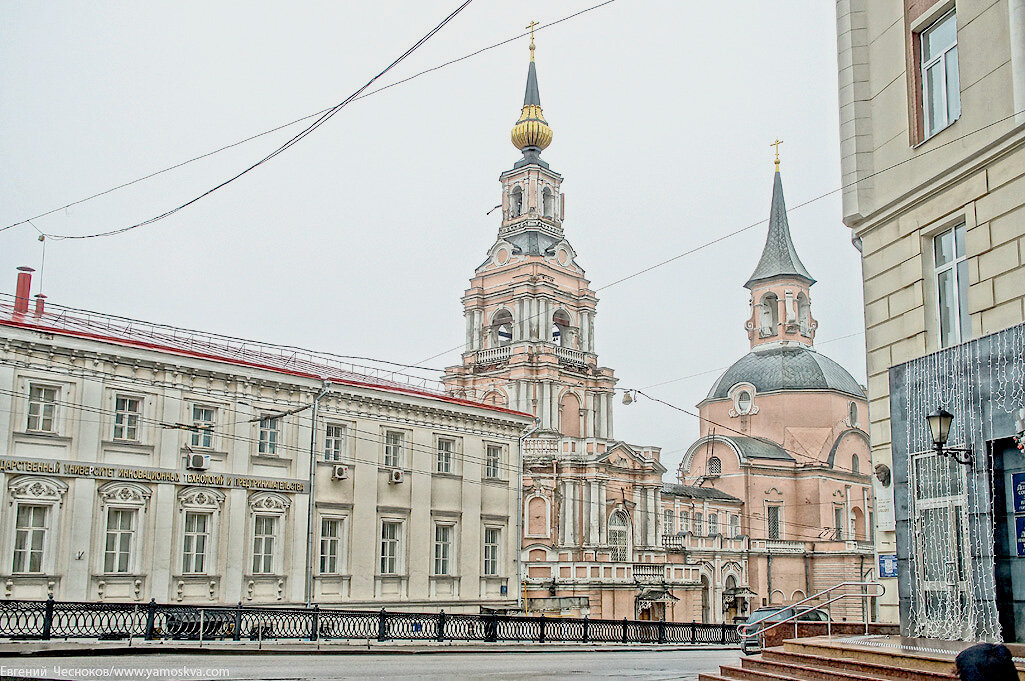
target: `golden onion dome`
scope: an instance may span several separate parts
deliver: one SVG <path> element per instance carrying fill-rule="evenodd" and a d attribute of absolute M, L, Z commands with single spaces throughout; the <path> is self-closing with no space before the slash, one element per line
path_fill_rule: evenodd
<path fill-rule="evenodd" d="M 525 152 L 529 149 L 535 153 L 546 148 L 551 144 L 553 137 L 553 131 L 544 118 L 541 106 L 534 57 L 534 44 L 532 35 L 530 47 L 531 54 L 524 100 L 520 116 L 511 131 L 511 140 L 515 147 Z"/>

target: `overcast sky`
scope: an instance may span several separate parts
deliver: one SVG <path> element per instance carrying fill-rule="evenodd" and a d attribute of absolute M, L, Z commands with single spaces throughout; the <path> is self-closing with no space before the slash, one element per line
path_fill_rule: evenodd
<path fill-rule="evenodd" d="M 497 235 L 499 215 L 484 216 L 500 200 L 498 175 L 520 157 L 508 138 L 521 106 L 528 56 L 525 38 L 352 104 L 295 147 L 216 194 L 156 224 L 105 240 L 48 241 L 42 287 L 53 303 L 336 353 L 417 362 L 462 343 L 464 332 L 460 296 Z M 840 187 L 834 3 L 812 0 L 716 2 L 620 0 L 537 34 L 537 64 L 543 109 L 555 139 L 542 156 L 565 178 L 566 233 L 595 288 L 768 216 L 774 139 L 781 137 L 785 194 L 790 207 Z M 95 3 L 7 2 L 0 6 L 0 228 L 332 105 L 376 74 L 458 4 L 450 1 L 266 3 L 250 2 Z M 634 279 L 599 291 L 597 342 L 600 363 L 615 369 L 620 388 L 642 387 L 727 366 L 748 351 L 746 281 L 762 252 L 764 224 Z M 132 224 L 172 208 L 244 168 L 302 129 L 299 125 L 34 222 L 41 231 L 83 235 Z M 818 281 L 811 293 L 821 342 L 863 331 L 859 264 L 835 194 L 789 214 L 798 254 Z M 599 1 L 478 0 L 381 82 L 393 81 L 515 35 L 532 19 L 548 23 Z M 615 436 L 633 443 L 660 445 L 672 480 L 683 450 L 697 435 L 696 420 L 652 402 L 616 407 Z M 40 266 L 41 246 L 30 226 L 0 232 L 0 284 L 13 293 L 16 265 Z M 700 401 L 716 377 L 714 372 L 651 389 L 652 394 L 688 408 Z M 819 347 L 864 382 L 864 337 L 860 334 Z M 458 360 L 456 350 L 429 363 L 441 368 Z"/>

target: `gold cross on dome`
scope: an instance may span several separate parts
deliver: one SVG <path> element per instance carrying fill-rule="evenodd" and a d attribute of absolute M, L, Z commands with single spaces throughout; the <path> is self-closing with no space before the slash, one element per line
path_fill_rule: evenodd
<path fill-rule="evenodd" d="M 529 48 L 531 52 L 531 61 L 534 61 L 534 52 L 535 48 L 534 39 L 534 27 L 540 23 L 532 20 L 525 28 L 530 29 L 530 43 Z"/>
<path fill-rule="evenodd" d="M 779 154 L 779 145 L 783 143 L 783 141 L 777 138 L 774 142 L 769 145 L 775 148 L 775 163 L 777 171 L 780 163 Z"/>

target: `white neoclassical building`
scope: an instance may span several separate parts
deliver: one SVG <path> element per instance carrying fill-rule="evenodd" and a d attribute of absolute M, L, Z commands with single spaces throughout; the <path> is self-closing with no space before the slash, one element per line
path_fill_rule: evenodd
<path fill-rule="evenodd" d="M 517 606 L 521 436 L 534 418 L 509 409 L 446 396 L 409 377 L 363 371 L 331 356 L 51 306 L 29 306 L 30 272 L 21 272 L 17 296 L 0 296 L 0 469 L 0 588 L 3 598 L 35 598 L 202 603 L 305 603 L 472 612 Z"/>

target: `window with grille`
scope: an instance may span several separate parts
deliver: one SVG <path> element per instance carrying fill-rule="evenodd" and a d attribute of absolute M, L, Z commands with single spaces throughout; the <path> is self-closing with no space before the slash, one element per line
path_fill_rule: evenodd
<path fill-rule="evenodd" d="M 446 438 L 439 438 L 437 444 L 437 451 L 436 472 L 443 473 L 452 473 L 452 456 L 455 444 L 453 440 Z"/>
<path fill-rule="evenodd" d="M 273 574 L 276 543 L 276 527 L 277 517 L 270 515 L 256 515 L 254 525 L 253 562 L 253 575 Z"/>
<path fill-rule="evenodd" d="M 183 539 L 183 574 L 204 574 L 207 570 L 207 555 L 211 526 L 211 514 L 207 512 L 196 512 L 188 511 L 185 515 Z"/>
<path fill-rule="evenodd" d="M 485 477 L 490 478 L 497 479 L 501 477 L 502 446 L 498 445 L 488 444 L 486 450 Z"/>
<path fill-rule="evenodd" d="M 782 507 L 777 505 L 767 506 L 767 539 L 781 539 L 782 531 L 782 522 L 781 513 Z"/>
<path fill-rule="evenodd" d="M 191 446 L 198 448 L 208 449 L 212 448 L 213 434 L 212 432 L 215 425 L 216 417 L 216 409 L 212 407 L 197 405 L 193 405 L 192 410 L 192 424 L 194 429 L 191 435 Z"/>
<path fill-rule="evenodd" d="M 48 508 L 44 506 L 28 505 L 18 505 L 16 516 L 16 523 L 15 540 L 12 573 L 41 573 L 43 569 L 43 561 L 47 529 L 46 525 Z"/>
<path fill-rule="evenodd" d="M 59 391 L 57 387 L 34 385 L 30 385 L 27 425 L 27 431 L 52 433 L 56 431 L 56 413 Z"/>
<path fill-rule="evenodd" d="M 626 516 L 620 511 L 616 511 L 610 516 L 608 524 L 608 539 L 611 550 L 611 560 L 617 562 L 626 562 L 629 558 L 629 525 Z"/>
<path fill-rule="evenodd" d="M 435 524 L 435 530 L 434 553 L 434 575 L 447 575 L 451 574 L 452 545 L 453 539 L 454 529 L 452 525 L 442 524 Z"/>
<path fill-rule="evenodd" d="M 721 459 L 716 456 L 712 456 L 707 460 L 706 473 L 708 477 L 717 477 L 721 475 L 722 467 Z"/>
<path fill-rule="evenodd" d="M 339 560 L 342 535 L 342 520 L 338 518 L 321 518 L 319 573 L 323 574 L 335 574 L 339 572 Z"/>
<path fill-rule="evenodd" d="M 499 573 L 499 563 L 501 532 L 500 528 L 490 527 L 486 527 L 484 531 L 484 543 L 483 552 L 484 562 L 483 567 L 485 576 L 497 576 Z"/>
<path fill-rule="evenodd" d="M 379 567 L 381 575 L 393 575 L 398 574 L 399 543 L 401 538 L 401 523 L 397 521 L 383 521 L 381 525 L 381 538 Z"/>
<path fill-rule="evenodd" d="M 325 438 L 324 461 L 342 461 L 346 456 L 346 452 L 347 426 L 340 424 L 327 424 L 325 431 Z"/>
<path fill-rule="evenodd" d="M 136 509 L 109 508 L 107 516 L 104 557 L 104 572 L 114 574 L 130 573 L 136 526 Z"/>
<path fill-rule="evenodd" d="M 139 441 L 139 426 L 141 415 L 142 398 L 118 395 L 115 399 L 115 408 L 113 434 L 113 440 Z"/>
<path fill-rule="evenodd" d="M 404 438 L 405 434 L 400 431 L 386 431 L 385 442 L 384 465 L 397 468 L 402 467 L 403 463 Z"/>
<path fill-rule="evenodd" d="M 262 454 L 273 455 L 277 455 L 280 437 L 280 417 L 265 417 L 260 420 L 258 451 Z"/>

